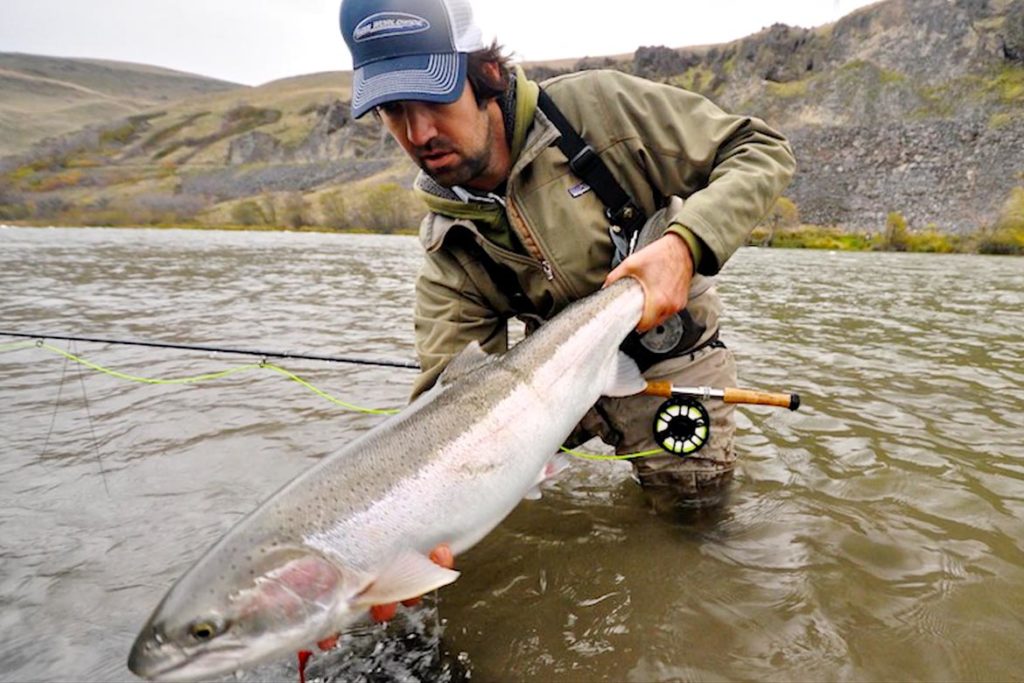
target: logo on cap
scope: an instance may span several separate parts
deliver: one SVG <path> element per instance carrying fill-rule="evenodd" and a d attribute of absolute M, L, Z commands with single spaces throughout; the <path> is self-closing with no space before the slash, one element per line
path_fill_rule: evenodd
<path fill-rule="evenodd" d="M 429 30 L 432 25 L 425 18 L 410 14 L 398 12 L 380 12 L 367 17 L 356 26 L 353 32 L 353 39 L 357 42 L 363 42 L 380 38 L 419 33 Z"/>

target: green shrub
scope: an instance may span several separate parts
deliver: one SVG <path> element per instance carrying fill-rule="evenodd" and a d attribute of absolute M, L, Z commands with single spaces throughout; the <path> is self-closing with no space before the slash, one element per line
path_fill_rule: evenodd
<path fill-rule="evenodd" d="M 150 150 L 165 142 L 179 132 L 193 123 L 200 118 L 206 116 L 210 112 L 200 112 L 190 115 L 178 122 L 160 129 L 151 134 L 142 144 L 142 148 L 146 150 Z M 168 152 L 166 152 L 161 155 L 165 157 Z"/>
<path fill-rule="evenodd" d="M 1017 187 L 1012 189 L 1007 199 L 1002 206 L 998 219 L 993 227 L 982 231 L 978 238 L 978 253 L 993 254 L 1001 254 L 1024 255 L 1024 187 Z"/>
<path fill-rule="evenodd" d="M 942 232 L 933 226 L 922 231 L 909 233 L 906 237 L 906 251 L 915 252 L 940 253 L 954 253 L 960 250 L 960 240 L 954 235 Z"/>
<path fill-rule="evenodd" d="M 285 197 L 279 216 L 284 225 L 294 229 L 311 223 L 307 215 L 308 211 L 307 203 L 300 192 L 290 192 Z"/>
<path fill-rule="evenodd" d="M 339 190 L 322 195 L 319 202 L 321 217 L 321 224 L 326 227 L 343 230 L 355 227 L 352 223 L 348 208 L 348 202 L 344 194 Z"/>
<path fill-rule="evenodd" d="M 411 191 L 392 182 L 365 188 L 339 190 L 322 195 L 318 205 L 321 225 L 340 230 L 363 230 L 386 233 L 413 230 L 417 227 L 424 211 L 422 204 L 416 199 Z"/>
<path fill-rule="evenodd" d="M 74 187 L 80 184 L 83 178 L 82 172 L 77 170 L 69 170 L 37 178 L 29 184 L 30 189 L 35 192 L 48 192 L 70 187 Z"/>
<path fill-rule="evenodd" d="M 900 212 L 894 211 L 888 214 L 884 233 L 880 247 L 884 250 L 891 251 L 906 251 L 908 247 L 908 233 L 907 222 Z"/>
<path fill-rule="evenodd" d="M 372 231 L 388 233 L 417 226 L 419 216 L 422 212 L 419 205 L 410 192 L 395 183 L 385 183 L 372 188 L 365 194 L 361 212 L 366 227 Z"/>
<path fill-rule="evenodd" d="M 99 137 L 100 146 L 104 147 L 114 145 L 122 146 L 128 143 L 135 135 L 137 131 L 137 125 L 132 122 L 127 122 L 114 127 L 102 131 Z"/>
<path fill-rule="evenodd" d="M 777 82 L 767 81 L 766 86 L 767 92 L 771 95 L 778 98 L 785 99 L 801 98 L 806 96 L 810 79 L 785 82 Z"/>
<path fill-rule="evenodd" d="M 1024 67 L 1007 64 L 1000 67 L 985 83 L 986 88 L 997 96 L 1003 104 L 1012 104 L 1024 101 Z"/>
<path fill-rule="evenodd" d="M 771 247 L 840 250 L 847 250 L 856 251 L 869 249 L 872 243 L 870 237 L 862 233 L 844 231 L 840 228 L 809 225 L 777 230 L 771 243 Z"/>
<path fill-rule="evenodd" d="M 245 200 L 234 205 L 231 210 L 231 218 L 234 223 L 247 226 L 268 225 L 267 217 L 259 203 L 253 200 Z"/>
<path fill-rule="evenodd" d="M 773 246 L 773 242 L 776 232 L 780 230 L 797 228 L 800 224 L 799 211 L 795 202 L 786 197 L 779 197 L 775 202 L 772 208 L 747 239 L 747 244 L 766 247 Z"/>
<path fill-rule="evenodd" d="M 1002 230 L 1018 230 L 1024 227 L 1024 187 L 1017 187 L 1012 189 L 1003 206 L 996 224 L 996 228 Z"/>
<path fill-rule="evenodd" d="M 30 217 L 31 213 L 30 207 L 22 202 L 11 200 L 10 201 L 0 198 L 0 220 L 22 220 Z"/>
<path fill-rule="evenodd" d="M 996 229 L 983 230 L 977 239 L 977 252 L 983 254 L 1012 255 L 1024 255 L 1024 228 L 1002 230 Z"/>

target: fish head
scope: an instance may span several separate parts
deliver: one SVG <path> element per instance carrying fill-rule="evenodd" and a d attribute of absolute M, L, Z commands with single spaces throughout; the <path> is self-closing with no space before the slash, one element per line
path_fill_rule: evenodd
<path fill-rule="evenodd" d="M 308 647 L 318 640 L 334 633 L 357 617 L 347 598 L 358 590 L 358 577 L 306 547 L 276 547 L 253 548 L 240 556 L 226 558 L 213 551 L 174 584 L 138 635 L 127 662 L 130 670 L 142 678 L 166 681 L 185 681 L 217 677 L 270 658 Z"/>

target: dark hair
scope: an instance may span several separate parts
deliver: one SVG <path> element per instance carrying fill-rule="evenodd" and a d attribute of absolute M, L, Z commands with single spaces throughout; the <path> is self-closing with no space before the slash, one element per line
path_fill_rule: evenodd
<path fill-rule="evenodd" d="M 469 53 L 468 57 L 467 78 L 473 90 L 477 104 L 482 108 L 489 100 L 503 96 L 511 84 L 511 57 L 504 53 L 504 48 L 495 39 L 489 47 Z M 494 63 L 498 68 L 499 74 L 497 80 L 483 68 L 486 63 Z"/>
<path fill-rule="evenodd" d="M 501 97 L 505 94 L 511 84 L 512 64 L 511 56 L 504 53 L 504 47 L 495 40 L 489 47 L 469 53 L 467 68 L 467 79 L 473 91 L 477 105 L 482 109 L 489 100 Z M 488 63 L 497 64 L 499 75 L 495 80 L 483 67 Z M 378 107 L 374 107 L 372 112 L 379 120 L 380 114 Z"/>

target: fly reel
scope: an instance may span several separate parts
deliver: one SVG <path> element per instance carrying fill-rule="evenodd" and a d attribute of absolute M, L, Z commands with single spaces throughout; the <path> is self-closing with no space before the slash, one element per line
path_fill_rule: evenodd
<path fill-rule="evenodd" d="M 704 405 L 693 398 L 673 396 L 661 404 L 654 416 L 653 427 L 655 441 L 666 451 L 682 457 L 692 456 L 708 443 L 710 435 L 710 417 Z"/>

